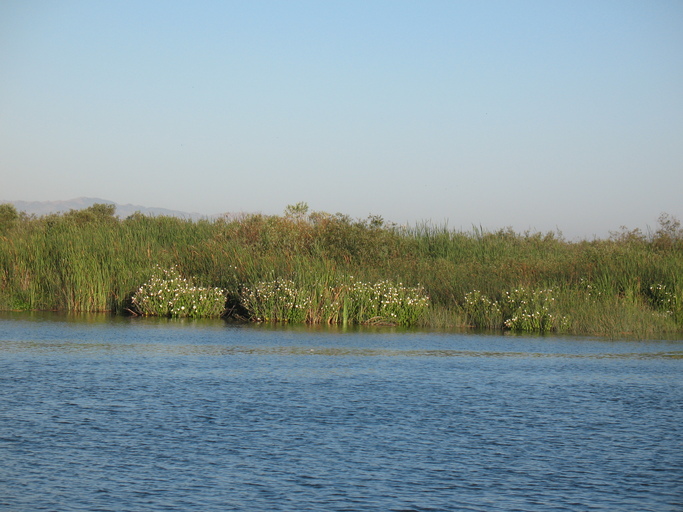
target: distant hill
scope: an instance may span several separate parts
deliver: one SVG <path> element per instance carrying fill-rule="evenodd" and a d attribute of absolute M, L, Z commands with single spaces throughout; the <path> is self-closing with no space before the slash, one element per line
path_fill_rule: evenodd
<path fill-rule="evenodd" d="M 116 206 L 116 215 L 120 218 L 125 218 L 136 212 L 151 216 L 169 216 L 195 220 L 218 217 L 220 215 L 206 215 L 154 207 L 147 207 L 139 205 L 127 204 L 123 205 L 107 200 L 99 198 L 81 197 L 64 201 L 0 201 L 0 203 L 8 203 L 13 204 L 18 211 L 39 216 L 46 215 L 52 213 L 63 213 L 73 210 L 81 210 L 89 207 L 95 204 L 112 204 Z"/>

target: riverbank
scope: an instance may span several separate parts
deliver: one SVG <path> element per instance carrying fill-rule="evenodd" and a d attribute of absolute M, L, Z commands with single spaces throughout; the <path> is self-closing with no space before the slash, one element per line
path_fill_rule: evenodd
<path fill-rule="evenodd" d="M 35 217 L 19 214 L 6 204 L 0 213 L 0 310 L 111 311 L 122 314 L 136 310 L 132 297 L 161 269 L 175 269 L 198 288 L 223 290 L 227 301 L 221 312 L 249 320 L 309 322 L 393 322 L 384 310 L 369 308 L 351 318 L 349 309 L 359 301 L 352 295 L 336 301 L 356 283 L 367 285 L 366 291 L 385 282 L 384 288 L 367 299 L 378 307 L 386 301 L 390 290 L 411 290 L 410 298 L 427 297 L 429 304 L 405 323 L 442 328 L 472 327 L 529 331 L 556 331 L 577 334 L 652 336 L 683 330 L 683 232 L 677 219 L 662 215 L 658 231 L 651 233 L 623 230 L 604 240 L 565 241 L 559 233 L 515 233 L 510 230 L 462 232 L 426 223 L 410 227 L 395 226 L 376 216 L 361 221 L 342 215 L 308 211 L 305 203 L 289 207 L 282 216 L 253 215 L 204 221 L 134 215 L 120 221 L 106 204 L 64 214 Z M 308 306 L 288 319 L 284 297 L 278 306 L 286 310 L 279 317 L 267 318 L 245 299 L 247 291 L 263 289 L 284 282 Z"/>

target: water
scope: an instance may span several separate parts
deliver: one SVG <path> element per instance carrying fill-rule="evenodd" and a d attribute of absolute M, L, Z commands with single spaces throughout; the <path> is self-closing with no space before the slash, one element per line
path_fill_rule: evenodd
<path fill-rule="evenodd" d="M 7 511 L 316 511 L 683 511 L 683 341 L 614 342 L 584 338 L 495 336 L 411 332 L 387 329 L 351 330 L 233 326 L 220 321 L 188 321 L 0 313 L 0 510 Z"/>

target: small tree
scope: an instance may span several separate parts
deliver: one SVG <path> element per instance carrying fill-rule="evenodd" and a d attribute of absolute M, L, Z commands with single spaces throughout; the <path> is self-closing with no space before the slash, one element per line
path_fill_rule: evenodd
<path fill-rule="evenodd" d="M 305 202 L 299 202 L 294 205 L 289 205 L 285 208 L 284 212 L 286 217 L 295 219 L 296 220 L 304 220 L 308 214 L 309 208 L 308 204 Z"/>
<path fill-rule="evenodd" d="M 683 239 L 683 231 L 680 220 L 673 216 L 667 213 L 662 213 L 657 220 L 660 227 L 656 232 L 656 235 L 660 237 L 668 237 L 674 240 Z"/>
<path fill-rule="evenodd" d="M 675 217 L 666 213 L 662 213 L 658 219 L 659 229 L 655 232 L 654 241 L 657 245 L 664 248 L 671 247 L 680 243 L 683 242 L 683 229 L 681 226 L 681 222 Z"/>
<path fill-rule="evenodd" d="M 0 204 L 0 233 L 3 233 L 7 232 L 19 217 L 19 215 L 14 205 L 9 203 Z"/>
<path fill-rule="evenodd" d="M 105 222 L 116 220 L 115 214 L 116 210 L 116 205 L 110 204 L 96 203 L 91 206 L 81 210 L 71 210 L 64 216 L 72 219 L 78 224 Z"/>

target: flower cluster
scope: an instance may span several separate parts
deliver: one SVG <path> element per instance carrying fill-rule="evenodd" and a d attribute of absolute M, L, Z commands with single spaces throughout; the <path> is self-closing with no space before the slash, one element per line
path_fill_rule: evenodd
<path fill-rule="evenodd" d="M 463 308 L 466 315 L 468 324 L 482 328 L 494 328 L 499 326 L 502 319 L 502 310 L 499 303 L 495 300 L 493 300 L 478 290 L 475 290 L 466 294 L 464 299 Z"/>
<path fill-rule="evenodd" d="M 568 329 L 570 323 L 568 318 L 557 313 L 557 307 L 555 298 L 551 289 L 531 290 L 521 287 L 511 291 L 507 291 L 503 293 L 500 301 L 493 300 L 478 290 L 473 291 L 466 294 L 462 306 L 470 325 L 481 328 L 505 328 L 518 331 L 537 331 L 546 332 L 552 330 L 562 331 Z"/>
<path fill-rule="evenodd" d="M 649 287 L 649 292 L 650 300 L 655 308 L 663 313 L 667 316 L 672 316 L 676 320 L 683 319 L 683 301 L 679 295 L 669 290 L 665 284 L 657 284 Z"/>
<path fill-rule="evenodd" d="M 521 287 L 511 292 L 505 292 L 504 302 L 506 311 L 511 316 L 503 323 L 508 329 L 520 331 L 537 331 L 546 332 L 552 330 L 565 330 L 569 325 L 568 317 L 553 314 L 556 308 L 552 289 L 530 290 Z"/>
<path fill-rule="evenodd" d="M 343 284 L 329 284 L 325 287 L 307 286 L 297 286 L 293 281 L 280 278 L 269 281 L 263 281 L 251 286 L 243 286 L 240 295 L 241 305 L 247 310 L 254 321 L 267 321 L 324 323 L 383 323 L 399 325 L 410 325 L 415 324 L 429 305 L 429 298 L 421 287 L 406 287 L 401 283 L 395 285 L 388 281 L 381 281 L 373 284 L 357 281 L 352 277 L 347 277 Z"/>
<path fill-rule="evenodd" d="M 293 281 L 285 279 L 278 278 L 272 281 L 261 281 L 250 287 L 243 286 L 240 295 L 240 303 L 250 314 L 254 321 L 276 321 L 300 323 L 306 321 L 311 303 L 311 298 L 301 290 L 296 287 Z"/>
<path fill-rule="evenodd" d="M 351 278 L 350 283 L 345 291 L 344 298 L 346 305 L 346 315 L 350 320 L 358 323 L 375 322 L 393 323 L 403 325 L 411 325 L 416 323 L 429 306 L 430 300 L 424 289 L 420 286 L 416 287 L 407 287 L 400 283 L 396 285 L 386 280 L 380 281 L 373 284 L 356 281 Z"/>
<path fill-rule="evenodd" d="M 226 294 L 224 290 L 217 288 L 196 287 L 191 279 L 183 278 L 175 266 L 167 270 L 157 266 L 150 280 L 141 286 L 132 297 L 132 305 L 138 313 L 145 316 L 187 317 L 192 318 L 221 316 L 225 310 Z"/>

